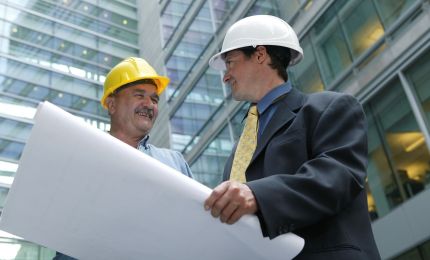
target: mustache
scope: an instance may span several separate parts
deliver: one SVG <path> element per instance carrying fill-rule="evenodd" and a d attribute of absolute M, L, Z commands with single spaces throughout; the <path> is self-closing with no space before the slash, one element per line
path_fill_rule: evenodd
<path fill-rule="evenodd" d="M 154 115 L 154 110 L 150 108 L 144 107 L 139 107 L 141 108 L 137 108 L 133 111 L 137 114 L 141 114 L 140 115 L 146 116 L 151 119 L 153 119 Z"/>

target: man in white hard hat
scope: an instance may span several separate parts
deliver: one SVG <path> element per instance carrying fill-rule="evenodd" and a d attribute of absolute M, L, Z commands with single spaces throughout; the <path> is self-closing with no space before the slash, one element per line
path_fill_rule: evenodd
<path fill-rule="evenodd" d="M 293 88 L 288 80 L 287 67 L 298 63 L 304 56 L 294 30 L 283 20 L 273 16 L 259 15 L 245 18 L 232 25 L 226 34 L 221 51 L 212 57 L 208 64 L 215 69 L 225 70 L 224 81 L 230 85 L 233 98 L 240 101 L 247 101 L 251 104 L 241 137 L 226 164 L 223 177 L 225 181 L 216 187 L 203 206 L 222 222 L 233 224 L 245 214 L 257 214 L 264 235 L 271 239 L 291 231 L 305 239 L 305 247 L 296 259 L 380 259 L 374 239 L 369 218 L 365 186 L 367 159 L 367 132 L 365 116 L 359 103 L 353 96 L 332 92 L 323 92 L 306 95 Z"/>
<path fill-rule="evenodd" d="M 151 65 L 141 58 L 131 57 L 122 61 L 113 68 L 107 75 L 104 84 L 104 93 L 101 101 L 101 105 L 108 110 L 111 120 L 111 125 L 110 134 L 133 147 L 147 154 L 187 176 L 192 178 L 192 173 L 187 163 L 180 152 L 157 147 L 149 143 L 149 134 L 154 124 L 158 114 L 158 106 L 159 96 L 167 86 L 169 79 L 166 77 L 158 75 Z M 53 260 L 70 260 L 75 259 L 60 253 L 57 253 Z"/>

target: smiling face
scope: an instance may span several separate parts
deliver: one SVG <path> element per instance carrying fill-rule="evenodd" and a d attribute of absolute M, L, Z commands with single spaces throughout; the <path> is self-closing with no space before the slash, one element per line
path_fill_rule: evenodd
<path fill-rule="evenodd" d="M 156 91 L 156 86 L 145 83 L 143 84 L 138 84 L 122 89 L 108 97 L 107 102 L 109 113 L 111 117 L 111 131 L 121 131 L 124 135 L 135 138 L 142 138 L 149 133 L 154 124 L 158 114 L 158 103 L 159 97 Z"/>

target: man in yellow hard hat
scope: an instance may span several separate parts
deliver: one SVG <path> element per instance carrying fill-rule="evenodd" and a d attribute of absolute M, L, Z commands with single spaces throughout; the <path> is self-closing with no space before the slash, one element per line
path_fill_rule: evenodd
<path fill-rule="evenodd" d="M 192 173 L 187 163 L 181 153 L 169 149 L 159 148 L 153 145 L 149 144 L 149 133 L 154 124 L 158 114 L 158 106 L 159 96 L 167 86 L 169 79 L 166 77 L 158 75 L 154 69 L 143 58 L 131 57 L 122 61 L 118 64 L 107 74 L 104 86 L 104 92 L 101 102 L 102 106 L 107 109 L 111 118 L 111 125 L 110 134 L 127 144 L 149 155 L 163 163 L 177 170 L 188 177 L 192 178 Z M 53 260 L 70 260 L 75 259 L 57 252 Z"/>
<path fill-rule="evenodd" d="M 380 259 L 373 235 L 367 208 L 366 177 L 367 155 L 367 132 L 365 116 L 359 102 L 350 95 L 326 91 L 306 95 L 293 88 L 288 80 L 287 67 L 297 64 L 304 56 L 295 32 L 284 20 L 273 16 L 258 15 L 244 18 L 231 26 L 225 36 L 221 52 L 211 58 L 209 65 L 216 69 L 225 70 L 224 81 L 230 85 L 234 100 L 251 102 L 244 129 L 236 147 L 226 164 L 223 177 L 225 181 L 216 187 L 203 206 L 222 222 L 233 224 L 245 214 L 255 214 L 259 219 L 263 235 L 272 239 L 292 231 L 305 239 L 304 250 L 294 259 Z"/>
<path fill-rule="evenodd" d="M 111 125 L 110 134 L 133 147 L 151 156 L 169 166 L 181 172 L 187 176 L 192 177 L 191 171 L 181 153 L 168 149 L 159 148 L 148 143 L 149 137 L 149 133 L 154 124 L 158 114 L 158 106 L 159 96 L 167 86 L 169 79 L 166 77 L 158 75 L 154 69 L 142 58 L 131 57 L 124 60 L 118 64 L 107 74 L 104 86 L 104 92 L 101 102 L 102 106 L 107 109 L 111 118 Z"/>

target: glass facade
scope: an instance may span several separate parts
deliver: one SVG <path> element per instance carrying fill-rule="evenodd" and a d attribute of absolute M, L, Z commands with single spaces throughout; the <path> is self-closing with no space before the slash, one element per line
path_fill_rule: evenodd
<path fill-rule="evenodd" d="M 103 83 L 108 70 L 126 56 L 139 56 L 137 7 L 135 1 L 93 0 L 84 1 L 78 0 L 63 0 L 59 1 L 43 0 L 20 1 L 16 0 L 1 0 L 0 5 L 0 205 L 1 210 L 24 147 L 30 133 L 36 108 L 40 101 L 48 101 L 74 114 L 95 127 L 105 131 L 110 128 L 108 114 L 100 105 L 99 100 L 103 93 Z M 0 233 L 0 259 L 51 259 L 55 252 L 4 233 Z"/>
<path fill-rule="evenodd" d="M 419 0 L 403 1 L 388 1 L 368 0 L 362 1 L 354 0 L 350 1 L 342 0 L 336 0 L 319 18 L 305 36 L 300 39 L 305 52 L 304 63 L 290 69 L 292 79 L 304 92 L 312 92 L 327 89 L 342 91 L 342 84 L 338 83 L 347 74 L 351 74 L 353 69 L 360 69 L 372 59 L 385 49 L 387 43 L 385 31 L 391 29 L 395 20 L 394 15 L 397 19 Z"/>
<path fill-rule="evenodd" d="M 214 34 L 228 17 L 229 13 L 236 5 L 237 1 L 227 0 L 212 0 L 206 2 L 201 8 L 183 37 L 176 47 L 171 57 L 168 58 L 166 62 L 167 73 L 172 80 L 167 91 L 170 101 L 173 101 L 179 94 L 184 80 L 192 69 L 199 57 L 213 38 Z M 188 94 L 182 104 L 173 115 L 170 120 L 172 135 L 172 148 L 181 151 L 191 143 L 195 141 L 196 135 L 221 104 L 228 94 L 223 86 L 220 73 L 211 69 L 208 67 Z"/>
<path fill-rule="evenodd" d="M 186 13 L 190 5 L 191 0 L 171 0 L 163 11 L 161 15 L 163 40 L 164 47 L 174 32 L 183 17 Z"/>
<path fill-rule="evenodd" d="M 168 114 L 171 148 L 183 153 L 198 181 L 210 187 L 216 186 L 222 179 L 224 164 L 239 137 L 248 105 L 232 100 L 230 90 L 222 81 L 223 74 L 208 67 L 198 67 L 215 44 L 219 50 L 221 33 L 233 22 L 231 18 L 260 14 L 271 14 L 287 20 L 297 31 L 305 54 L 303 61 L 287 71 L 293 86 L 307 93 L 329 90 L 352 93 L 362 101 L 368 122 L 368 141 L 369 159 L 367 184 L 369 213 L 372 220 L 380 220 L 418 195 L 427 191 L 430 184 L 430 130 L 430 91 L 427 85 L 430 80 L 430 47 L 425 43 L 416 57 L 410 53 L 397 53 L 398 47 L 391 49 L 403 35 L 407 31 L 413 30 L 414 22 L 428 9 L 423 0 L 343 0 L 327 1 L 321 12 L 312 12 L 312 20 L 308 17 L 318 2 L 309 0 L 252 0 L 249 4 L 235 0 L 165 0 L 160 2 L 161 40 L 160 44 L 168 55 L 164 56 L 164 65 L 171 82 L 165 93 L 167 101 L 174 109 L 159 111 Z M 1 208 L 32 126 L 32 119 L 39 102 L 47 100 L 82 118 L 92 125 L 104 130 L 110 129 L 108 116 L 98 103 L 103 91 L 102 82 L 109 69 L 126 56 L 139 56 L 138 10 L 140 1 L 130 0 L 31 0 L 27 1 L 0 0 L 0 204 Z M 8 252 L 14 256 L 5 259 L 50 259 L 52 251 L 0 233 L 0 252 Z M 427 241 L 391 259 L 426 259 L 429 251 Z M 383 63 L 387 52 L 396 57 L 379 76 L 367 70 L 376 62 Z M 363 84 L 360 79 L 374 76 L 377 80 Z M 358 81 L 356 89 L 352 89 L 348 83 Z M 194 15 L 187 13 L 197 6 Z M 303 26 L 303 18 L 311 24 Z M 367 73 L 359 79 L 360 73 Z"/>
<path fill-rule="evenodd" d="M 368 179 L 369 188 L 373 196 L 374 205 L 371 212 L 373 217 L 386 215 L 394 208 L 421 191 L 425 188 L 425 179 L 427 174 L 430 170 L 428 163 L 430 159 L 430 155 L 422 132 L 419 128 L 415 117 L 412 112 L 410 105 L 399 81 L 395 80 L 387 85 L 385 89 L 373 97 L 371 101 L 366 104 L 366 112 L 369 122 L 369 156 Z"/>

